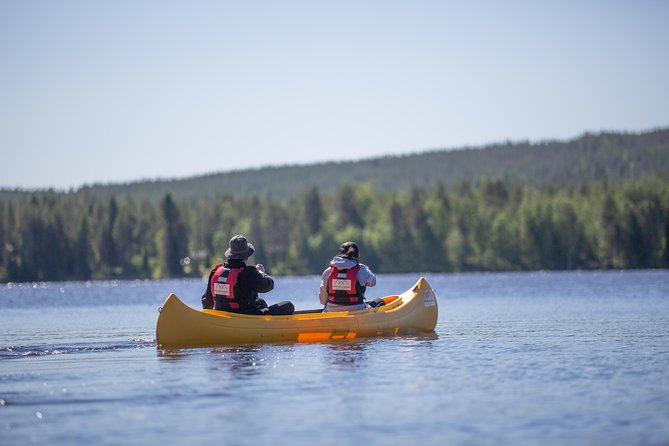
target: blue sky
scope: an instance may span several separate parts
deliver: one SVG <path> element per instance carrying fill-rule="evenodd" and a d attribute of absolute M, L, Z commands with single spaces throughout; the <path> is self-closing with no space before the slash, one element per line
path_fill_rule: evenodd
<path fill-rule="evenodd" d="M 84 184 L 182 177 L 212 172 L 285 164 L 351 159 L 484 144 L 506 140 L 568 139 L 593 130 L 637 131 L 669 126 L 669 2 L 665 1 L 292 1 L 4 1 L 0 2 L 0 187 L 75 189 Z"/>

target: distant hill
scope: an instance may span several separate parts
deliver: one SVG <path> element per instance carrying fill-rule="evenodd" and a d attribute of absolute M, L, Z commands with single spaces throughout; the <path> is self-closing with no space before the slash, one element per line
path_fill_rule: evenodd
<path fill-rule="evenodd" d="M 476 183 L 489 178 L 500 178 L 512 182 L 532 185 L 579 184 L 600 180 L 612 182 L 655 175 L 667 177 L 669 173 L 669 127 L 640 133 L 625 133 L 609 132 L 593 134 L 588 133 L 569 141 L 517 142 L 498 143 L 478 148 L 467 147 L 455 150 L 438 150 L 401 156 L 392 156 L 345 162 L 332 162 L 304 165 L 291 165 L 217 173 L 181 179 L 142 181 L 129 183 L 85 186 L 78 189 L 73 193 L 101 196 L 113 195 L 120 196 L 130 195 L 156 202 L 169 192 L 175 200 L 207 198 L 222 194 L 246 197 L 254 195 L 286 198 L 294 196 L 308 187 L 315 186 L 323 192 L 331 191 L 346 183 L 351 184 L 370 182 L 376 191 L 391 191 L 413 186 L 431 186 L 439 182 L 449 188 L 464 180 Z M 0 190 L 0 198 L 15 199 L 30 191 Z"/>

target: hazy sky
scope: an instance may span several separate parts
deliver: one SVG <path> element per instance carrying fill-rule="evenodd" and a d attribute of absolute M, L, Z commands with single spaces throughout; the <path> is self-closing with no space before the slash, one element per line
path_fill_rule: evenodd
<path fill-rule="evenodd" d="M 210 172 L 280 164 L 352 159 L 513 140 L 568 139 L 587 131 L 615 130 L 634 131 L 669 126 L 669 1 L 301 1 L 46 1 L 0 0 L 0 187 L 78 187 L 85 184 L 190 176 Z"/>

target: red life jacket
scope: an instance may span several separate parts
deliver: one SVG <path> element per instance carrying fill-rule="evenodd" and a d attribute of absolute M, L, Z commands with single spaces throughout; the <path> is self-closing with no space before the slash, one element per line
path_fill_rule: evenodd
<path fill-rule="evenodd" d="M 215 309 L 220 310 L 239 310 L 239 304 L 236 300 L 234 294 L 234 288 L 239 274 L 243 268 L 227 268 L 222 265 L 217 265 L 216 270 L 212 276 L 210 284 L 211 291 L 215 304 Z"/>
<path fill-rule="evenodd" d="M 328 292 L 328 301 L 340 305 L 352 305 L 359 304 L 364 302 L 364 288 L 358 282 L 358 272 L 361 266 L 357 265 L 349 269 L 337 269 L 331 262 L 330 267 L 331 271 L 328 280 L 327 288 Z"/>

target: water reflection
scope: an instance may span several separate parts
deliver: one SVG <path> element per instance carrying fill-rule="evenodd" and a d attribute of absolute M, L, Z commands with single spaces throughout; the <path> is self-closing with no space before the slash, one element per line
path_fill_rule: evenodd
<path fill-rule="evenodd" d="M 432 341 L 438 340 L 439 336 L 435 331 L 430 333 L 421 333 L 413 335 L 406 335 L 401 337 L 402 340 L 411 341 L 417 341 L 421 344 L 432 345 Z"/>
<path fill-rule="evenodd" d="M 235 376 L 242 376 L 247 377 L 257 375 L 270 365 L 270 359 L 268 353 L 268 347 L 260 345 L 255 345 L 251 346 L 224 346 L 212 348 L 159 349 L 157 351 L 158 357 L 169 360 L 176 360 L 187 359 L 191 357 L 206 358 L 212 372 L 219 374 L 222 372 L 230 372 Z"/>
<path fill-rule="evenodd" d="M 367 358 L 368 353 L 367 349 L 370 341 L 352 341 L 344 341 L 326 344 L 325 357 L 329 363 L 336 366 L 351 367 L 360 367 Z"/>
<path fill-rule="evenodd" d="M 232 375 L 240 377 L 249 377 L 259 375 L 264 367 L 264 359 L 260 354 L 260 348 L 256 346 L 250 347 L 241 347 L 217 348 L 210 351 L 207 357 L 212 361 L 211 372 L 217 374 L 220 372 L 230 372 Z"/>
<path fill-rule="evenodd" d="M 285 356 L 286 351 L 290 351 L 290 347 L 271 345 L 254 345 L 252 346 L 240 346 L 218 347 L 210 350 L 207 355 L 210 364 L 209 371 L 214 374 L 219 378 L 221 373 L 229 374 L 236 378 L 249 378 L 259 376 L 267 371 L 268 369 L 275 368 L 280 357 Z"/>
<path fill-rule="evenodd" d="M 192 349 L 179 349 L 157 348 L 157 355 L 159 358 L 163 358 L 167 360 L 178 360 L 183 359 L 188 356 Z"/>

